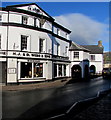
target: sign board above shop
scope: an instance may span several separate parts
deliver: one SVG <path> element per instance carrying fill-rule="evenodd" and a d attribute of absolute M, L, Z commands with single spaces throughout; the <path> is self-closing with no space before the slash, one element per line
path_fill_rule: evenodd
<path fill-rule="evenodd" d="M 40 61 L 38 60 L 28 60 L 28 62 L 36 63 L 40 63 Z"/>

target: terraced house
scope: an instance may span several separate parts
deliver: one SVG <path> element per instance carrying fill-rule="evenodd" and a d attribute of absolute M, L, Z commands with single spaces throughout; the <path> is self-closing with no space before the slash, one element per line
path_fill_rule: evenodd
<path fill-rule="evenodd" d="M 52 17 L 36 4 L 35 3 L 32 3 L 28 4 L 22 4 L 18 5 L 8 6 L 4 8 L 1 8 L 0 13 L 0 65 L 2 66 L 0 72 L 1 79 L 2 81 L 0 82 L 7 84 L 12 83 L 35 82 L 39 81 L 52 80 L 53 78 L 70 77 L 77 77 L 77 71 L 79 71 L 79 75 L 80 77 L 84 77 L 88 75 L 89 70 L 90 50 L 82 46 L 80 46 L 70 40 L 70 35 L 71 31 L 63 26 L 55 22 L 55 21 Z M 99 62 L 103 60 L 101 59 Z M 102 57 L 102 52 L 101 55 Z"/>

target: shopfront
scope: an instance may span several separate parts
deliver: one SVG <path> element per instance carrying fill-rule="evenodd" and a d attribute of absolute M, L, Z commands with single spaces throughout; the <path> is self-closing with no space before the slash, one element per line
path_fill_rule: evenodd
<path fill-rule="evenodd" d="M 33 79 L 43 78 L 44 76 L 44 63 L 39 61 L 37 62 L 31 61 L 33 62 L 26 62 L 22 61 L 24 62 L 18 62 L 18 67 L 19 65 L 18 69 L 19 79 L 21 80 L 30 79 L 28 80 L 32 79 L 35 80 Z"/>
<path fill-rule="evenodd" d="M 66 75 L 66 69 L 67 65 L 65 64 L 60 64 L 54 63 L 54 75 L 55 79 L 57 77 L 65 77 Z"/>

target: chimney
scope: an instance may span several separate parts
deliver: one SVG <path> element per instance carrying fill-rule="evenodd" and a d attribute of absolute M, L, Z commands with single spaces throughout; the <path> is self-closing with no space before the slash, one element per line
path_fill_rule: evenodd
<path fill-rule="evenodd" d="M 98 46 L 100 47 L 104 47 L 102 45 L 102 41 L 100 41 L 102 40 L 98 41 Z"/>

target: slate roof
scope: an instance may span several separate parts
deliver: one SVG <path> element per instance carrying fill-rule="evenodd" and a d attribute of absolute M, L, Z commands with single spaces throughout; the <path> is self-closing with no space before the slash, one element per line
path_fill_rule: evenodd
<path fill-rule="evenodd" d="M 99 45 L 82 45 L 82 47 L 83 47 L 90 50 L 91 51 L 90 54 L 103 54 L 103 49 L 105 48 L 101 47 L 97 46 Z"/>
<path fill-rule="evenodd" d="M 81 51 L 90 52 L 90 50 L 86 48 L 84 48 L 84 47 L 77 44 L 73 42 L 72 42 L 70 47 L 69 50 L 70 51 Z"/>

